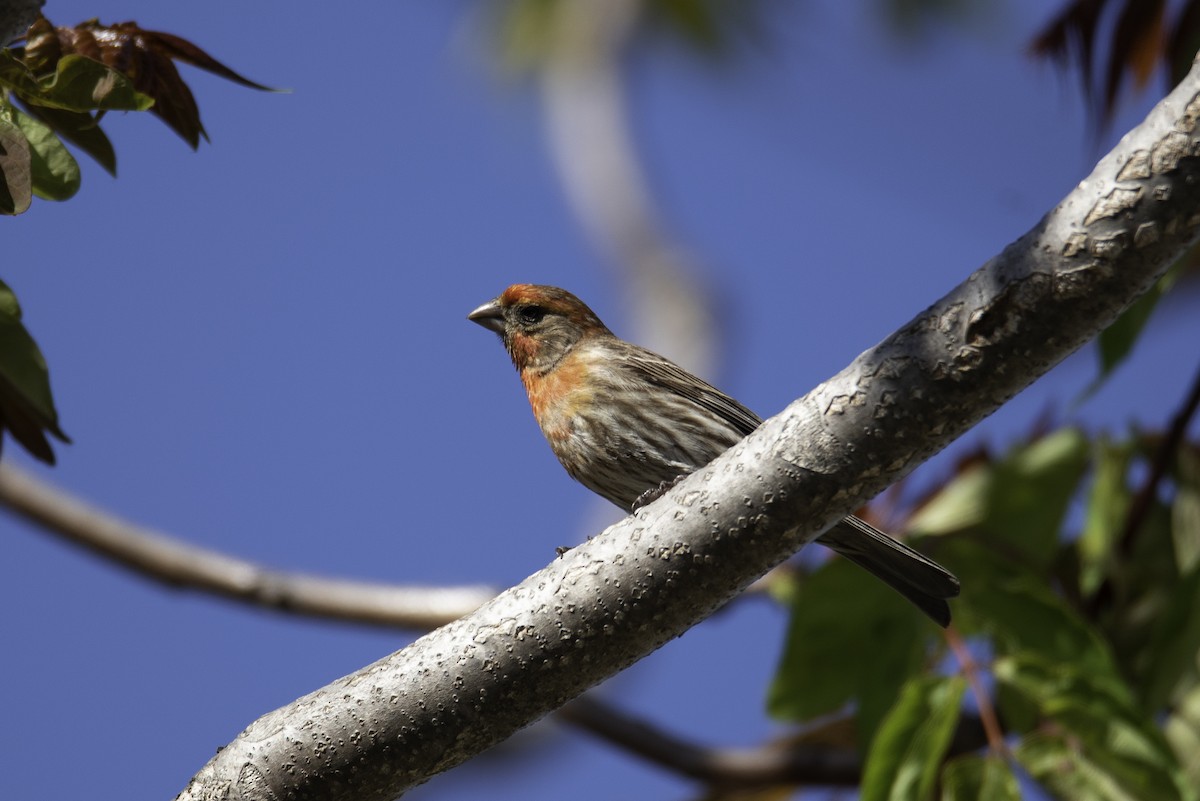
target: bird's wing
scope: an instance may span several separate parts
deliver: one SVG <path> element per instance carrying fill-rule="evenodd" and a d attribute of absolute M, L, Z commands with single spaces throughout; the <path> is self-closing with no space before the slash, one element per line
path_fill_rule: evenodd
<path fill-rule="evenodd" d="M 670 361 L 649 351 L 640 350 L 625 362 L 626 368 L 636 372 L 652 383 L 669 390 L 711 412 L 729 423 L 744 436 L 758 428 L 762 421 L 755 413 L 724 393 Z"/>

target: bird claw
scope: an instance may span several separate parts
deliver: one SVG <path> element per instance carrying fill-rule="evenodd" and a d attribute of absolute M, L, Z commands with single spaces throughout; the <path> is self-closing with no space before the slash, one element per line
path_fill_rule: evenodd
<path fill-rule="evenodd" d="M 669 490 L 681 482 L 687 475 L 680 475 L 669 481 L 663 481 L 656 487 L 649 489 L 642 493 L 638 497 L 631 506 L 631 512 L 636 512 L 645 506 L 660 498 Z"/>

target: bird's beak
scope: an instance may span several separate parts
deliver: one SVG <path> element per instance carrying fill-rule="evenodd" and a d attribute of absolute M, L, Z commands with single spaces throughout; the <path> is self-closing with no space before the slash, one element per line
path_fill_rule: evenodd
<path fill-rule="evenodd" d="M 504 331 L 504 325 L 503 310 L 495 299 L 480 306 L 467 315 L 467 319 L 497 333 L 502 335 Z"/>

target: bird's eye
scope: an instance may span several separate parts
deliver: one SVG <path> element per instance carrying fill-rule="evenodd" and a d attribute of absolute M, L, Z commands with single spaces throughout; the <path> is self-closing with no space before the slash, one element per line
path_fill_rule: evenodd
<path fill-rule="evenodd" d="M 522 306 L 518 311 L 518 315 L 522 323 L 526 325 L 533 325 L 539 322 L 544 318 L 546 311 L 543 307 L 535 305 Z"/>

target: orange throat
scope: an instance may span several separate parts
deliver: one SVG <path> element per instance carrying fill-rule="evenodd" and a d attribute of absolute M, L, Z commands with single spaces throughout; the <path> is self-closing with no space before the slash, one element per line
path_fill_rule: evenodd
<path fill-rule="evenodd" d="M 577 413 L 587 405 L 591 396 L 586 365 L 582 359 L 573 354 L 543 373 L 527 367 L 519 371 L 534 415 L 545 436 L 553 446 L 570 436 L 573 429 L 573 420 Z"/>

